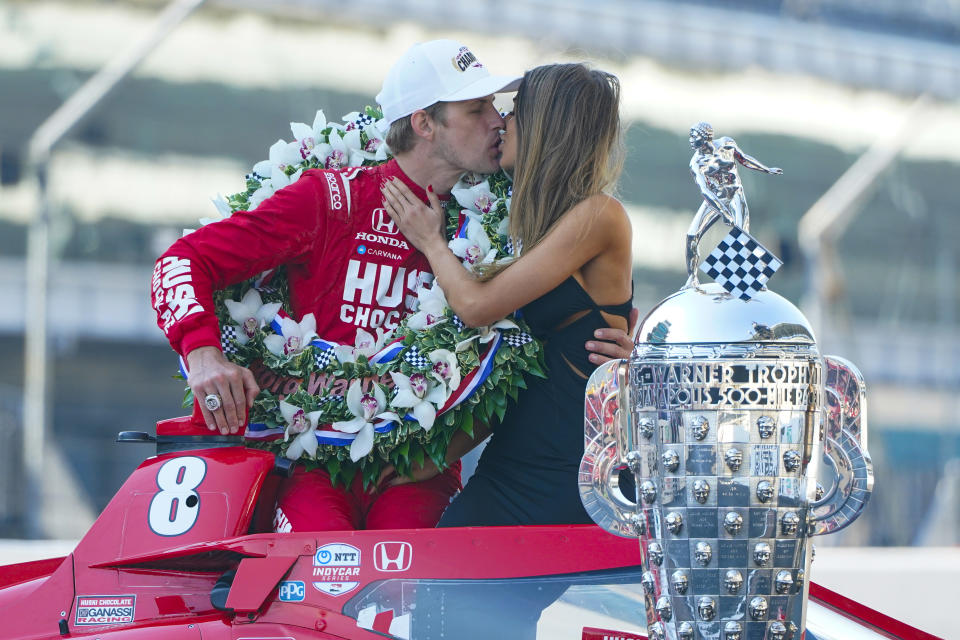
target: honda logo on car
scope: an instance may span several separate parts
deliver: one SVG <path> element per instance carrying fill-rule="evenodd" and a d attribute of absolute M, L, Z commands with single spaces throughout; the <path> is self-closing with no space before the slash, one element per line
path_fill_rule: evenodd
<path fill-rule="evenodd" d="M 124 595 L 120 596 L 78 596 L 76 600 L 76 610 L 75 625 L 87 625 L 94 626 L 110 624 L 121 624 L 133 622 L 135 615 L 135 603 L 136 597 L 132 595 Z"/>
<path fill-rule="evenodd" d="M 279 600 L 283 602 L 299 602 L 305 600 L 305 583 L 302 581 L 285 581 L 280 583 L 279 592 Z"/>
<path fill-rule="evenodd" d="M 412 560 L 412 547 L 410 543 L 406 542 L 392 542 L 380 542 L 375 545 L 374 550 L 374 565 L 377 570 L 383 572 L 397 572 L 406 571 L 410 567 Z"/>

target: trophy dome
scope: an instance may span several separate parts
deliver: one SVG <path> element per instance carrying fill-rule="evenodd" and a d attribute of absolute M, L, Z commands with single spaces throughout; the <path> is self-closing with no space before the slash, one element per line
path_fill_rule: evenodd
<path fill-rule="evenodd" d="M 769 290 L 761 291 L 747 301 L 732 296 L 716 283 L 707 283 L 681 290 L 665 299 L 650 311 L 642 322 L 637 334 L 636 344 L 771 343 L 815 344 L 814 333 L 808 321 L 796 306 L 781 296 Z"/>

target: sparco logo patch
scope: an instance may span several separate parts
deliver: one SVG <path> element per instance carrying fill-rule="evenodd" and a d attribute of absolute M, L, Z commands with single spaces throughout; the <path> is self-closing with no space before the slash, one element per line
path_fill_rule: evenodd
<path fill-rule="evenodd" d="M 410 567 L 412 560 L 412 547 L 410 543 L 404 542 L 394 542 L 380 542 L 375 545 L 374 550 L 374 564 L 377 570 L 383 572 L 397 572 L 406 571 Z"/>
<path fill-rule="evenodd" d="M 477 60 L 475 55 L 466 47 L 461 47 L 456 56 L 452 60 L 453 66 L 460 71 L 464 71 L 471 66 L 480 67 L 484 66 Z"/>
<path fill-rule="evenodd" d="M 332 209 L 339 210 L 343 208 L 343 200 L 341 190 L 336 177 L 330 173 L 323 173 L 324 176 L 328 184 L 330 197 L 330 205 Z"/>
<path fill-rule="evenodd" d="M 135 603 L 136 597 L 132 595 L 125 595 L 121 596 L 77 596 L 76 601 L 76 607 L 75 625 L 98 626 L 103 625 L 132 623 L 135 617 Z"/>
<path fill-rule="evenodd" d="M 392 235 L 396 235 L 398 230 L 394 222 L 384 208 L 375 208 L 372 213 L 372 229 L 377 233 Z"/>

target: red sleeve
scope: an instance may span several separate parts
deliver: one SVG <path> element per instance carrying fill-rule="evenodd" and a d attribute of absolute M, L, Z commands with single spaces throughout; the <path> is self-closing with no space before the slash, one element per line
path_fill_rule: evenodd
<path fill-rule="evenodd" d="M 318 172 L 309 171 L 295 183 L 277 192 L 252 212 L 239 212 L 224 220 L 204 226 L 176 241 L 156 262 L 152 282 L 152 302 L 157 315 L 158 326 L 164 331 L 172 347 L 183 356 L 201 346 L 220 346 L 220 332 L 214 309 L 213 292 L 285 263 L 295 262 L 312 251 L 318 239 L 323 237 L 328 209 L 328 189 Z"/>

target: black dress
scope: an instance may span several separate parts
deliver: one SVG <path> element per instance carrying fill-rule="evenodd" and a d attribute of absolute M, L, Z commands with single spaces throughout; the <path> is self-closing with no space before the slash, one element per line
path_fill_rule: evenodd
<path fill-rule="evenodd" d="M 592 523 L 581 503 L 577 482 L 579 466 L 583 451 L 584 397 L 586 377 L 595 367 L 589 360 L 584 344 L 594 338 L 594 330 L 610 326 L 600 312 L 627 317 L 632 306 L 631 300 L 618 305 L 597 305 L 572 275 L 555 288 L 522 308 L 522 314 L 536 337 L 543 341 L 548 378 L 527 377 L 528 388 L 520 391 L 518 404 L 509 406 L 503 423 L 494 427 L 493 434 L 465 488 L 446 510 L 438 527 Z M 571 316 L 577 318 L 565 324 Z"/>
<path fill-rule="evenodd" d="M 618 305 L 598 306 L 572 276 L 521 310 L 533 333 L 543 341 L 548 378 L 527 377 L 527 389 L 520 391 L 517 404 L 509 406 L 504 422 L 496 426 L 468 484 L 443 514 L 438 527 L 568 524 L 592 524 L 580 501 L 577 479 L 583 444 L 585 376 L 594 370 L 584 346 L 596 329 L 609 326 L 600 311 L 628 317 L 632 301 Z M 535 640 L 539 613 L 563 593 L 568 585 L 563 581 L 542 582 L 513 579 L 509 581 L 422 581 L 418 591 L 418 605 L 412 620 L 412 637 L 418 640 L 489 640 L 496 637 L 512 640 Z"/>

